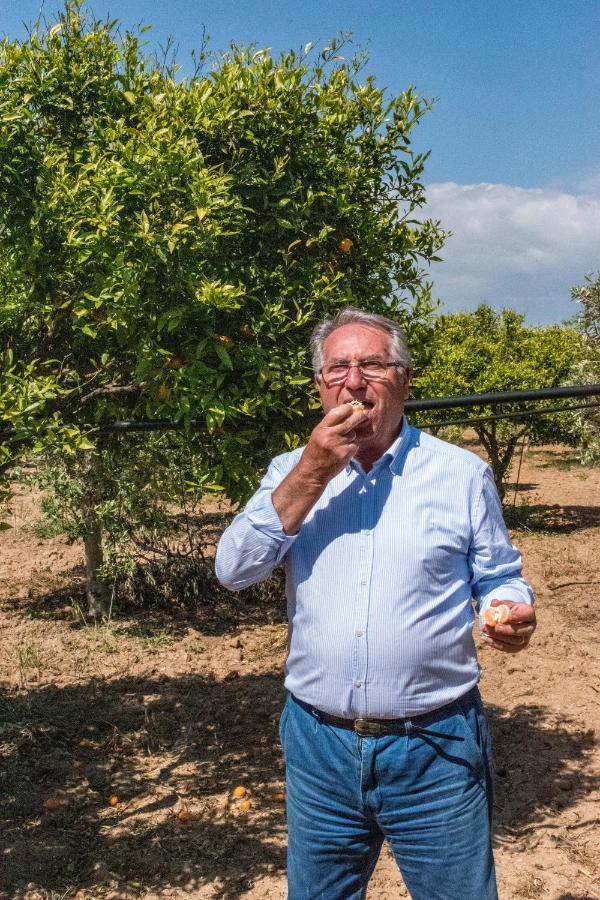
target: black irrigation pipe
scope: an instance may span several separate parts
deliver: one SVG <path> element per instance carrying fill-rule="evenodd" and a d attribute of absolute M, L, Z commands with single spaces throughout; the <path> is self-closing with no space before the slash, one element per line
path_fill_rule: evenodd
<path fill-rule="evenodd" d="M 418 428 L 437 428 L 445 426 L 477 424 L 490 421 L 507 419 L 520 418 L 538 415 L 543 415 L 561 412 L 566 412 L 580 409 L 595 408 L 600 409 L 600 402 L 596 403 L 593 402 L 574 405 L 549 407 L 540 409 L 531 409 L 514 412 L 510 412 L 475 418 L 451 419 L 435 422 L 420 423 Z"/>
<path fill-rule="evenodd" d="M 427 410 L 460 408 L 489 405 L 493 406 L 524 401 L 540 401 L 564 397 L 568 398 L 592 396 L 600 396 L 600 383 L 589 385 L 576 385 L 542 389 L 484 393 L 470 395 L 408 400 L 405 405 L 406 412 L 414 412 Z M 206 430 L 206 422 L 199 420 L 194 420 L 186 425 L 184 422 L 164 419 L 151 420 L 118 421 L 96 425 L 87 424 L 83 426 L 102 434 L 109 433 L 180 431 L 189 428 L 193 430 Z M 584 408 L 599 405 L 594 403 L 576 406 L 502 413 L 475 419 L 457 419 L 441 422 L 433 422 L 420 427 L 440 427 L 451 424 L 472 424 L 483 421 L 518 417 Z M 246 427 L 261 427 L 261 423 L 248 420 Z M 11 430 L 0 430 L 0 439 L 10 436 Z M 314 411 L 309 414 L 309 418 L 316 418 L 321 413 Z"/>
<path fill-rule="evenodd" d="M 483 405 L 500 405 L 505 403 L 531 400 L 536 401 L 565 397 L 596 396 L 600 395 L 600 383 L 588 385 L 578 385 L 539 389 L 509 391 L 503 392 L 495 392 L 439 398 L 408 400 L 405 407 L 407 411 L 469 407 Z"/>

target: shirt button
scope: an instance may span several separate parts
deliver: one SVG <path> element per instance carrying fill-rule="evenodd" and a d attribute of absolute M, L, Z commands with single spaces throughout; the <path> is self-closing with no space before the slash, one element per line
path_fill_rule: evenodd
<path fill-rule="evenodd" d="M 361 688 L 362 686 L 362 682 L 360 681 L 356 681 L 355 683 L 355 687 L 357 688 Z"/>
<path fill-rule="evenodd" d="M 355 630 L 357 631 L 355 633 L 358 638 L 362 637 L 364 632 L 361 630 Z"/>
<path fill-rule="evenodd" d="M 367 580 L 366 578 L 362 578 L 360 582 L 361 586 L 366 586 L 367 582 Z"/>

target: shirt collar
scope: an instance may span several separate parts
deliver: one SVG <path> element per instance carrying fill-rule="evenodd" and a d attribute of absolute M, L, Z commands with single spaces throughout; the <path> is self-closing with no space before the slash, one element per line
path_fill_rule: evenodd
<path fill-rule="evenodd" d="M 406 453 L 416 430 L 408 422 L 403 415 L 402 421 L 402 425 L 400 433 L 387 450 L 373 465 L 371 472 L 389 466 L 390 470 L 395 474 L 401 474 L 402 466 Z M 349 475 L 353 469 L 363 472 L 362 467 L 352 459 L 346 467 L 346 471 Z"/>

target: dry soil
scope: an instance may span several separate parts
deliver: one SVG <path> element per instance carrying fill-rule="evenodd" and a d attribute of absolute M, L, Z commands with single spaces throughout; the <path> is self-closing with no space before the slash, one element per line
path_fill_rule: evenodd
<path fill-rule="evenodd" d="M 284 774 L 277 737 L 287 634 L 283 605 L 214 594 L 192 608 L 121 610 L 108 623 L 93 625 L 82 614 L 82 551 L 59 538 L 39 540 L 31 530 L 39 498 L 20 488 L 12 504 L 11 530 L 0 534 L 0 848 L 0 900 L 91 898 L 285 898 Z M 568 450 L 547 448 L 526 452 L 518 486 L 507 494 L 511 527 L 538 597 L 539 629 L 528 651 L 512 656 L 500 654 L 479 643 L 483 692 L 494 733 L 497 779 L 495 848 L 501 898 L 600 899 L 600 763 L 597 750 L 600 693 L 599 632 L 600 470 L 579 467 Z M 393 862 L 384 850 L 370 886 L 369 900 L 408 896 Z M 247 790 L 242 800 L 232 796 L 236 785 Z"/>

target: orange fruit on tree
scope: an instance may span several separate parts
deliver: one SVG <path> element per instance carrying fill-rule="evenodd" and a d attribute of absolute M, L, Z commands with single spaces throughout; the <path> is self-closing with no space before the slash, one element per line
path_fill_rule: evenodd
<path fill-rule="evenodd" d="M 172 390 L 170 386 L 166 384 L 161 384 L 158 389 L 157 396 L 160 401 L 167 401 L 171 396 Z"/>
<path fill-rule="evenodd" d="M 245 797 L 247 793 L 247 789 L 243 786 L 240 785 L 235 787 L 232 793 L 234 798 L 239 799 Z"/>
<path fill-rule="evenodd" d="M 221 343 L 226 344 L 231 343 L 231 339 L 229 336 L 225 335 L 220 335 L 219 334 L 218 339 Z"/>
<path fill-rule="evenodd" d="M 353 242 L 350 238 L 346 237 L 340 240 L 338 245 L 339 249 L 342 253 L 348 253 L 353 248 Z"/>
<path fill-rule="evenodd" d="M 118 805 L 119 801 L 119 797 L 116 795 L 112 795 L 108 798 L 108 802 L 110 806 L 115 807 Z"/>
<path fill-rule="evenodd" d="M 247 799 L 244 799 L 240 801 L 239 805 L 239 809 L 244 812 L 248 811 L 252 808 L 252 804 L 251 800 Z"/>

